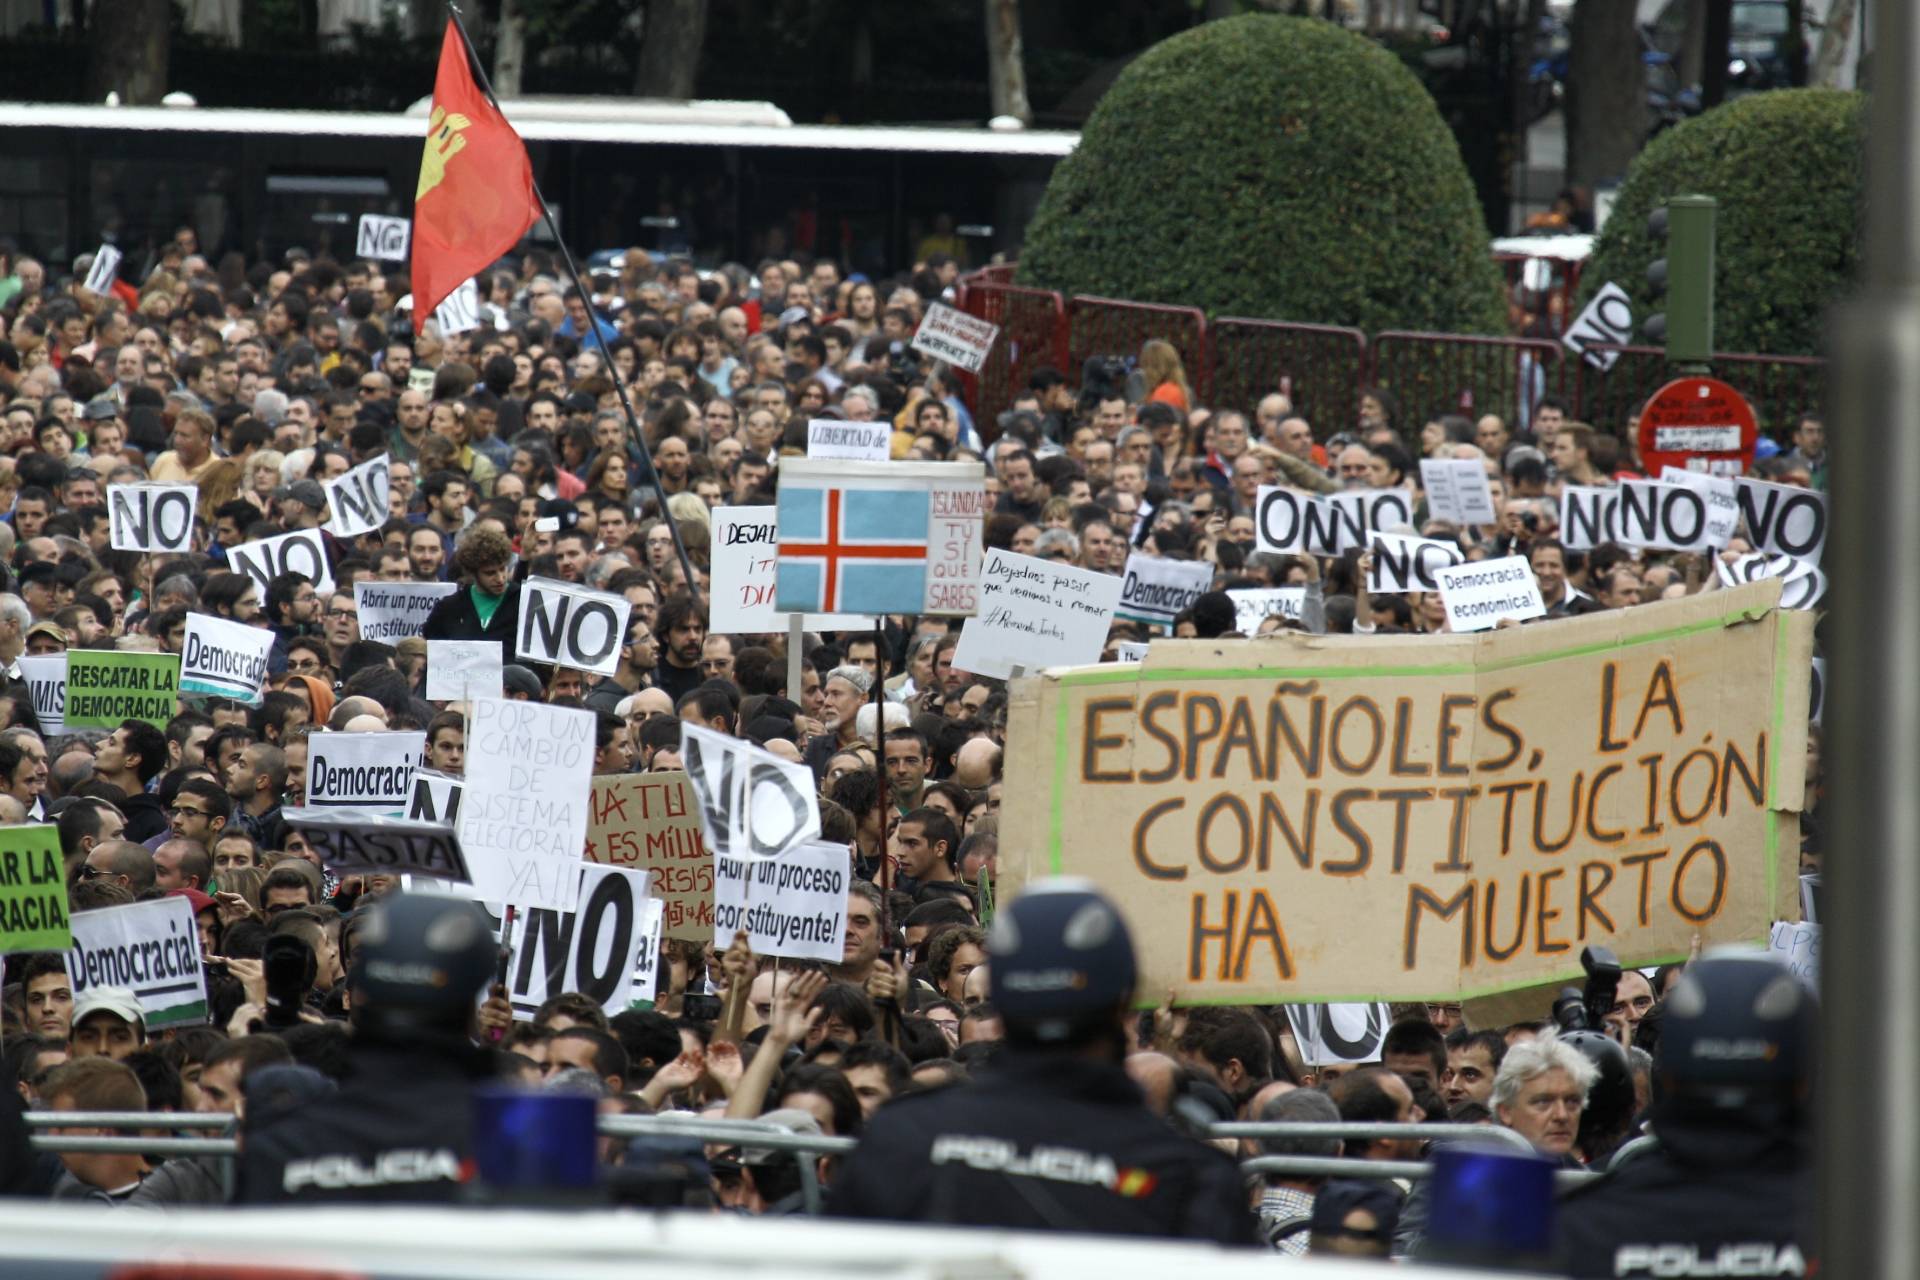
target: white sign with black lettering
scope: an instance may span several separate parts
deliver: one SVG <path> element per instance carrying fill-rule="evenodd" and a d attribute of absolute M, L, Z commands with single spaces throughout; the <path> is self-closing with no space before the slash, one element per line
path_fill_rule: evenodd
<path fill-rule="evenodd" d="M 639 928 L 641 936 L 636 952 L 631 1001 L 636 1002 L 654 1002 L 659 985 L 659 965 L 666 903 L 658 897 L 649 896 L 644 906 Z"/>
<path fill-rule="evenodd" d="M 521 659 L 557 665 L 610 676 L 619 666 L 631 605 L 625 596 L 598 591 L 547 578 L 530 578 L 522 585 L 520 627 L 517 649 Z"/>
<path fill-rule="evenodd" d="M 595 735 L 595 715 L 587 710 L 552 706 L 536 702 L 481 698 L 471 704 L 463 776 L 474 784 L 474 797 L 462 797 L 457 826 L 481 899 L 569 911 L 576 905 L 579 883 L 572 871 L 583 860 L 589 824 L 590 788 Z"/>
<path fill-rule="evenodd" d="M 413 773 L 422 758 L 426 734 L 418 731 L 389 731 L 385 732 L 319 732 L 309 737 L 306 788 L 307 806 L 319 808 L 332 807 L 355 808 L 397 816 L 406 812 Z"/>
<path fill-rule="evenodd" d="M 681 756 L 700 806 L 705 845 L 716 856 L 774 857 L 818 837 L 821 831 L 815 784 L 811 770 L 803 764 L 790 762 L 738 738 L 687 724 L 682 726 Z"/>
<path fill-rule="evenodd" d="M 1332 555 L 1335 538 L 1335 519 L 1332 509 L 1324 497 L 1284 486 L 1261 486 L 1257 491 L 1255 525 L 1257 551 L 1267 553 Z"/>
<path fill-rule="evenodd" d="M 1261 623 L 1270 617 L 1278 616 L 1290 623 L 1302 623 L 1306 589 L 1302 587 L 1236 589 L 1226 592 L 1236 609 L 1236 630 L 1245 637 L 1256 637 Z"/>
<path fill-rule="evenodd" d="M 1716 560 L 1716 574 L 1723 585 L 1734 586 L 1766 578 L 1779 578 L 1782 583 L 1781 608 L 1804 610 L 1814 607 L 1823 598 L 1827 583 L 1824 571 L 1810 563 L 1790 556 L 1752 553 L 1729 560 L 1723 558 Z"/>
<path fill-rule="evenodd" d="M 407 260 L 410 240 L 410 219 L 364 212 L 358 222 L 356 244 L 356 257 L 390 261 L 403 262 Z"/>
<path fill-rule="evenodd" d="M 575 991 L 596 1001 L 609 1015 L 623 1012 L 634 997 L 634 978 L 644 959 L 640 950 L 647 946 L 648 872 L 579 862 L 571 871 L 576 907 L 559 909 L 532 904 L 515 904 L 513 932 L 506 941 L 512 953 L 507 994 L 516 1019 L 528 1020 L 551 995 Z"/>
<path fill-rule="evenodd" d="M 1456 544 L 1447 541 L 1376 532 L 1369 546 L 1370 562 L 1367 589 L 1370 595 L 1403 594 L 1413 592 L 1430 592 L 1439 590 L 1438 571 L 1464 563 L 1464 555 Z"/>
<path fill-rule="evenodd" d="M 1737 498 L 1752 544 L 1760 551 L 1789 556 L 1816 567 L 1821 562 L 1828 525 L 1827 496 L 1819 491 L 1740 477 L 1737 481 Z"/>
<path fill-rule="evenodd" d="M 1699 494 L 1707 506 L 1707 536 L 1709 545 L 1716 548 L 1726 546 L 1737 530 L 1741 516 L 1737 495 L 1737 485 L 1731 477 L 1667 466 L 1662 468 L 1659 479 L 1663 483 L 1681 485 Z"/>
<path fill-rule="evenodd" d="M 1370 1003 L 1329 1003 L 1312 1005 L 1289 1005 L 1285 1007 L 1303 1063 L 1310 1067 L 1381 1062 L 1384 1038 L 1391 1021 L 1390 1005 Z"/>
<path fill-rule="evenodd" d="M 16 660 L 22 676 L 28 688 L 42 735 L 49 738 L 64 734 L 64 700 L 66 673 L 66 660 L 64 652 L 41 655 L 22 655 Z"/>
<path fill-rule="evenodd" d="M 337 478 L 325 481 L 323 485 L 333 515 L 326 528 L 337 537 L 351 538 L 379 528 L 389 520 L 390 455 L 382 454 L 351 469 Z"/>
<path fill-rule="evenodd" d="M 1411 527 L 1413 520 L 1413 495 L 1404 488 L 1347 490 L 1329 495 L 1327 500 L 1336 517 L 1336 533 L 1332 555 L 1366 547 L 1374 531 Z"/>
<path fill-rule="evenodd" d="M 1812 659 L 1812 674 L 1809 707 L 1809 722 L 1817 726 L 1821 724 L 1823 715 L 1826 678 L 1825 659 L 1817 656 Z"/>
<path fill-rule="evenodd" d="M 409 820 L 451 826 L 456 824 L 464 785 L 463 779 L 429 769 L 416 768 L 413 775 L 406 815 Z"/>
<path fill-rule="evenodd" d="M 1618 505 L 1619 542 L 1624 547 L 1686 551 L 1709 549 L 1709 510 L 1706 498 L 1697 490 L 1681 485 L 1641 480 L 1627 480 L 1620 483 Z"/>
<path fill-rule="evenodd" d="M 913 349 L 972 373 L 978 373 L 983 366 L 999 333 L 999 327 L 942 303 L 935 302 L 926 309 L 925 315 L 910 344 Z"/>
<path fill-rule="evenodd" d="M 1620 356 L 1619 350 L 1595 350 L 1595 345 L 1622 346 L 1630 342 L 1633 332 L 1632 306 L 1629 295 L 1615 283 L 1605 283 L 1562 337 L 1563 344 L 1588 363 L 1609 372 Z"/>
<path fill-rule="evenodd" d="M 1810 990 L 1819 991 L 1821 924 L 1808 922 L 1804 923 L 1777 921 L 1771 927 L 1768 950 L 1769 957 L 1787 966 Z"/>
<path fill-rule="evenodd" d="M 1145 661 L 1149 646 L 1146 642 L 1115 641 L 1114 646 L 1116 661 L 1124 663 L 1140 663 Z"/>
<path fill-rule="evenodd" d="M 479 328 L 481 324 L 479 292 L 475 281 L 469 278 L 443 300 L 435 309 L 434 318 L 442 336 L 446 337 Z"/>
<path fill-rule="evenodd" d="M 254 579 L 264 594 L 272 578 L 285 573 L 299 573 L 309 578 L 319 592 L 330 592 L 334 585 L 323 539 L 319 529 L 304 529 L 227 548 L 228 565 L 234 572 L 243 572 Z"/>
<path fill-rule="evenodd" d="M 891 428 L 888 422 L 857 422 L 830 419 L 811 419 L 808 424 L 807 457 L 815 459 L 836 459 L 857 461 L 886 462 L 891 460 Z"/>
<path fill-rule="evenodd" d="M 273 631 L 198 612 L 189 612 L 182 650 L 179 692 L 183 695 L 230 698 L 251 706 L 260 704 L 269 658 L 276 637 Z"/>
<path fill-rule="evenodd" d="M 1491 490 L 1484 463 L 1475 459 L 1424 459 L 1420 461 L 1421 483 L 1426 493 L 1428 517 L 1461 525 L 1491 525 L 1496 518 Z"/>
<path fill-rule="evenodd" d="M 979 614 L 963 629 L 952 663 L 957 669 L 1000 679 L 1009 678 L 1017 665 L 1033 672 L 1051 666 L 1076 665 L 1098 661 L 1120 596 L 1123 581 L 1117 576 L 991 548 L 985 554 Z"/>
<path fill-rule="evenodd" d="M 135 993 L 149 1032 L 167 1027 L 203 1024 L 210 1019 L 206 980 L 192 903 L 183 897 L 169 896 L 160 899 L 75 912 L 70 916 L 74 947 L 66 953 L 66 967 L 76 999 L 98 987 L 127 987 Z"/>
<path fill-rule="evenodd" d="M 1570 551 L 1591 549 L 1603 543 L 1617 541 L 1619 534 L 1619 490 L 1612 487 L 1567 485 L 1562 489 L 1560 515 L 1560 539 L 1564 548 Z"/>
<path fill-rule="evenodd" d="M 1440 569 L 1436 575 L 1451 631 L 1467 632 L 1493 628 L 1503 619 L 1522 620 L 1545 615 L 1546 609 L 1533 573 L 1524 557 L 1512 556 Z"/>
<path fill-rule="evenodd" d="M 785 633 L 791 615 L 774 609 L 778 556 L 777 512 L 775 507 L 721 507 L 712 510 L 710 558 L 710 630 L 716 634 Z M 804 614 L 803 629 L 809 631 L 873 630 L 874 618 L 842 614 Z"/>
<path fill-rule="evenodd" d="M 282 811 L 287 824 L 304 833 L 325 867 L 343 875 L 367 873 L 420 876 L 456 883 L 470 883 L 466 861 L 454 831 L 442 824 L 346 810 L 290 807 Z"/>
<path fill-rule="evenodd" d="M 355 582 L 355 592 L 359 637 L 396 646 L 401 639 L 417 637 L 421 634 L 426 618 L 441 601 L 459 589 L 457 584 L 449 582 L 432 582 L 422 583 L 373 581 L 362 579 Z"/>
<path fill-rule="evenodd" d="M 1116 612 L 1117 617 L 1151 625 L 1170 626 L 1178 613 L 1191 606 L 1197 598 L 1211 588 L 1214 567 L 1210 562 L 1163 559 L 1136 552 L 1129 555 L 1122 581 L 1122 592 Z"/>
<path fill-rule="evenodd" d="M 102 244 L 95 253 L 88 273 L 82 287 L 95 295 L 105 295 L 111 291 L 122 257 L 121 250 L 110 244 Z"/>
<path fill-rule="evenodd" d="M 773 858 L 716 857 L 714 885 L 714 945 L 723 951 L 738 931 L 746 931 L 754 954 L 839 963 L 843 956 L 851 865 L 850 851 L 845 844 L 808 843 Z"/>
<path fill-rule="evenodd" d="M 107 487 L 111 547 L 116 550 L 152 553 L 170 553 L 188 551 L 191 547 L 198 490 L 193 484 L 114 484 Z"/>
<path fill-rule="evenodd" d="M 475 698 L 503 698 L 503 676 L 502 645 L 499 641 L 477 640 L 427 640 L 426 698 L 432 701 L 470 701 Z"/>

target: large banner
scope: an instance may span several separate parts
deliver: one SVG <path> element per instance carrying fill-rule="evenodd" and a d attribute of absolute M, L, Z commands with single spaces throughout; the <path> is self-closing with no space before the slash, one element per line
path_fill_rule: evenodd
<path fill-rule="evenodd" d="M 1772 920 L 1795 915 L 1811 648 L 1809 619 L 1778 608 L 1779 585 L 1765 582 L 1627 610 L 1473 635 L 1375 638 L 1284 635 L 1257 645 L 1159 640 L 1143 664 L 1056 671 L 1013 686 L 1001 859 L 1008 886 L 1053 873 L 1086 876 L 1116 896 L 1131 922 L 1142 965 L 1140 992 L 1222 1003 L 1455 999 L 1577 977 L 1582 945 L 1608 945 L 1630 966 L 1684 959 L 1696 932 L 1709 943 L 1765 940 Z"/>

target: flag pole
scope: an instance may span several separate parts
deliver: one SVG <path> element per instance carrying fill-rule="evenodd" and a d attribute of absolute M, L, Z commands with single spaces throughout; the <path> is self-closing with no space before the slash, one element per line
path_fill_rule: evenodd
<path fill-rule="evenodd" d="M 668 498 L 653 462 L 625 383 L 616 369 L 594 308 L 591 292 L 586 288 L 570 250 L 535 177 L 531 183 L 545 223 L 564 260 L 568 275 L 583 300 L 589 326 L 610 380 L 616 389 L 627 423 L 628 435 L 638 452 L 646 479 L 659 502 L 662 520 L 666 524 L 685 575 L 687 589 L 696 605 L 700 605 L 701 595 L 695 571 L 674 518 L 668 508 Z M 449 18 L 460 37 L 477 83 L 492 105 L 506 118 L 464 23 L 459 5 L 448 3 Z"/>

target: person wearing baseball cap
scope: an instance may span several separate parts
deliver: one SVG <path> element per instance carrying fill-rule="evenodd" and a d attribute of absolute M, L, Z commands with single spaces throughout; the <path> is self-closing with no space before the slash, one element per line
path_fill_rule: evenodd
<path fill-rule="evenodd" d="M 273 497 L 283 525 L 288 531 L 319 527 L 323 513 L 327 510 L 327 501 L 321 485 L 309 478 L 274 489 Z"/>
<path fill-rule="evenodd" d="M 98 986 L 82 991 L 74 1001 L 69 1038 L 69 1055 L 73 1060 L 98 1055 L 121 1061 L 146 1045 L 146 1033 L 143 1014 L 136 994 L 127 987 Z"/>
<path fill-rule="evenodd" d="M 990 1000 L 1004 1020 L 1006 1049 L 973 1086 L 902 1098 L 877 1113 L 834 1186 L 828 1211 L 842 1217 L 1208 1240 L 1225 1244 L 1253 1244 L 1254 1222 L 1237 1168 L 1226 1154 L 1177 1132 L 1152 1114 L 1123 1066 L 1138 969 L 1128 927 L 1108 897 L 1085 879 L 1038 880 L 994 916 L 988 937 Z"/>

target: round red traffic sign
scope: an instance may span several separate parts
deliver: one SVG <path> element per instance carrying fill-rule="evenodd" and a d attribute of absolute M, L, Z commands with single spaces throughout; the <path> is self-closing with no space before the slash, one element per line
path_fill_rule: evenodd
<path fill-rule="evenodd" d="M 1665 384 L 1648 402 L 1639 421 L 1638 447 L 1643 470 L 1655 478 L 1665 466 L 1729 475 L 1742 474 L 1753 462 L 1758 433 L 1757 417 L 1750 403 L 1729 384 L 1711 377 L 1684 377 Z"/>

